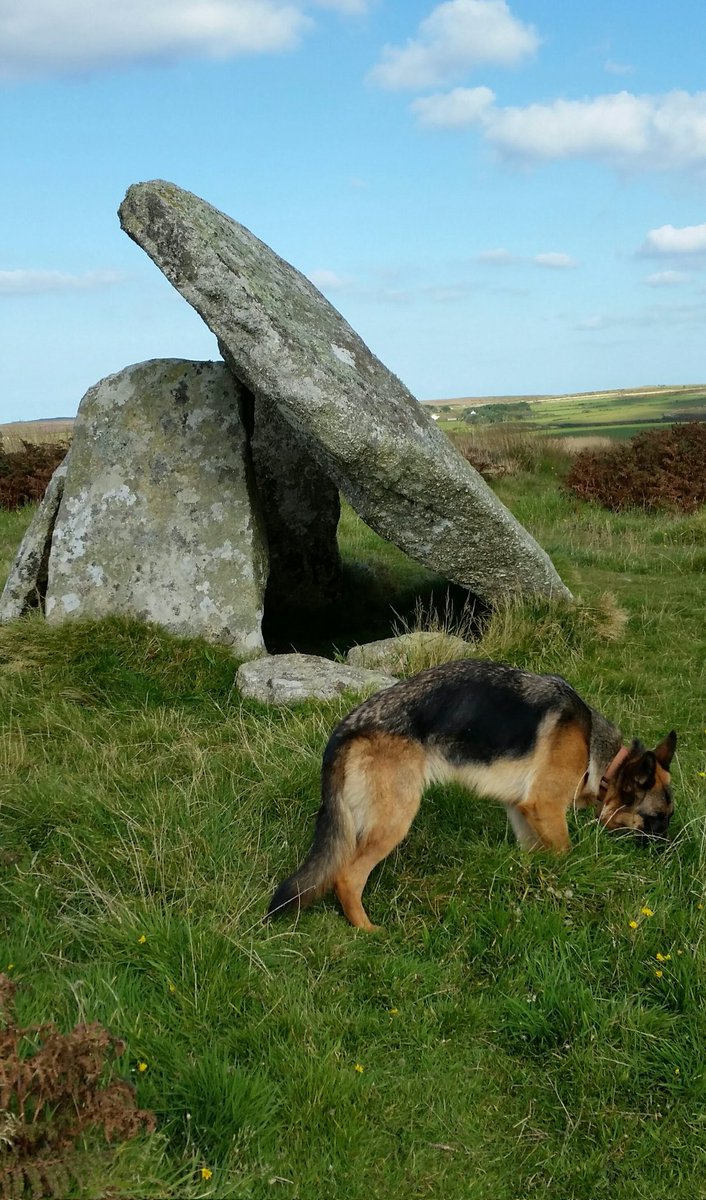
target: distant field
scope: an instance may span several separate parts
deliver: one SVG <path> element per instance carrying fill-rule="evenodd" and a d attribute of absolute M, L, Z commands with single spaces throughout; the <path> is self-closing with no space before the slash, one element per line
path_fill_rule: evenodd
<path fill-rule="evenodd" d="M 629 438 L 649 427 L 681 420 L 706 420 L 706 385 L 684 387 L 642 388 L 546 397 L 527 396 L 467 398 L 455 401 L 426 402 L 426 406 L 440 415 L 440 427 L 452 431 L 467 427 L 460 417 L 461 410 L 475 407 L 480 410 L 486 403 L 510 403 L 525 400 L 531 405 L 532 419 L 524 427 L 563 436 L 607 436 L 617 439 Z"/>
<path fill-rule="evenodd" d="M 607 436 L 619 440 L 627 439 L 651 426 L 683 420 L 706 420 L 706 385 L 678 387 L 649 387 L 553 396 L 528 395 L 468 397 L 423 401 L 424 408 L 439 416 L 439 427 L 448 432 L 465 432 L 469 426 L 462 420 L 462 413 L 469 408 L 481 409 L 486 404 L 529 402 L 532 412 L 531 421 L 522 422 L 525 428 L 563 437 Z M 73 417 L 0 424 L 0 443 L 8 450 L 19 448 L 23 440 L 40 443 L 70 440 L 74 422 Z"/>
<path fill-rule="evenodd" d="M 0 424 L 0 446 L 9 451 L 21 448 L 21 443 L 25 441 L 34 444 L 40 444 L 62 442 L 68 442 L 71 436 L 74 422 L 74 418 L 57 418 L 51 419 Z"/>

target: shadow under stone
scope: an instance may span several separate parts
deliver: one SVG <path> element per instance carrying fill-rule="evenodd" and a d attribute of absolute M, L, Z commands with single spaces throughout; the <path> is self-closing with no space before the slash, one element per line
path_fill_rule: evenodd
<path fill-rule="evenodd" d="M 480 636 L 491 607 L 467 589 L 440 577 L 431 577 L 427 582 L 413 586 L 393 586 L 389 578 L 382 579 L 367 564 L 349 563 L 342 566 L 340 594 L 330 602 L 314 607 L 269 603 L 266 595 L 262 632 L 268 652 L 272 654 L 296 651 L 328 657 L 345 652 L 355 645 L 395 636 L 415 628 L 440 629 L 473 641 Z"/>

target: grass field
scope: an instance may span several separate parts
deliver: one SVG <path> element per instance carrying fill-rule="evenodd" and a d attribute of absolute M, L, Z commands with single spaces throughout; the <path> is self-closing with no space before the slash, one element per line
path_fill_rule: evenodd
<path fill-rule="evenodd" d="M 9 452 L 21 449 L 23 442 L 39 445 L 50 443 L 68 443 L 72 433 L 74 423 L 72 418 L 56 418 L 58 419 L 13 422 L 0 425 L 0 444 L 2 448 Z"/>
<path fill-rule="evenodd" d="M 670 388 L 649 388 L 580 394 L 569 396 L 483 398 L 480 402 L 474 400 L 429 402 L 429 409 L 440 414 L 440 427 L 451 433 L 465 430 L 469 427 L 459 419 L 451 420 L 455 415 L 454 409 L 476 408 L 482 414 L 482 405 L 490 401 L 528 400 L 532 411 L 531 421 L 532 427 L 546 434 L 566 437 L 600 435 L 622 440 L 629 438 L 647 428 L 677 420 L 706 419 L 706 386 Z M 441 412 L 443 403 L 450 407 L 451 412 Z"/>
<path fill-rule="evenodd" d="M 645 1200 L 706 1197 L 705 749 L 706 635 L 703 614 L 706 513 L 690 517 L 609 514 L 566 498 L 549 468 L 501 479 L 499 495 L 542 542 L 580 601 L 575 608 L 531 602 L 504 607 L 492 618 L 477 652 L 568 677 L 593 705 L 651 744 L 674 726 L 680 738 L 674 773 L 674 843 L 662 854 L 601 833 L 588 817 L 573 822 L 574 850 L 563 860 L 520 852 L 508 833 L 503 811 L 448 787 L 431 791 L 405 844 L 374 875 L 367 894 L 370 916 L 385 928 L 372 936 L 348 928 L 332 901 L 319 903 L 294 925 L 260 923 L 272 888 L 308 847 L 315 812 L 321 751 L 347 700 L 274 711 L 239 698 L 228 652 L 120 620 L 55 628 L 31 617 L 0 630 L 2 947 L 0 965 L 16 979 L 22 1021 L 100 1021 L 128 1041 L 123 1070 L 159 1121 L 157 1133 L 107 1151 L 89 1147 L 73 1195 L 103 1197 L 214 1197 L 357 1200 Z M 394 603 L 418 574 L 347 511 L 340 536 L 349 556 L 366 560 Z M 6 566 L 30 513 L 1 516 L 0 549 Z"/>

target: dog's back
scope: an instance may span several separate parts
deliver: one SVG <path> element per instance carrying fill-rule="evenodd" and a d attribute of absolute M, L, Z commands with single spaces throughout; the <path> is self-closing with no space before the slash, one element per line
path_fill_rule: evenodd
<path fill-rule="evenodd" d="M 534 746 L 543 722 L 548 717 L 559 723 L 573 722 L 583 730 L 590 743 L 592 712 L 568 682 L 559 676 L 538 675 L 496 662 L 470 659 L 451 662 L 433 667 L 374 695 L 351 711 L 333 731 L 324 755 L 324 761 L 350 738 L 365 732 L 384 731 L 443 751 L 454 761 L 488 763 L 507 757 L 520 757 Z"/>

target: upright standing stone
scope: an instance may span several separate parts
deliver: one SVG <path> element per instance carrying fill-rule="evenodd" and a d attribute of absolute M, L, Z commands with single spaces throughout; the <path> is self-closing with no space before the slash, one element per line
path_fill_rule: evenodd
<path fill-rule="evenodd" d="M 163 180 L 131 186 L 119 211 L 122 227 L 149 255 L 216 334 L 234 371 L 257 398 L 272 401 L 296 434 L 304 437 L 314 454 L 366 523 L 429 568 L 489 599 L 518 589 L 565 597 L 569 594 L 548 557 L 441 432 L 403 384 L 383 365 L 311 283 L 245 228 L 195 196 Z"/>
<path fill-rule="evenodd" d="M 156 623 L 177 634 L 196 635 L 232 646 L 236 653 L 248 656 L 264 651 L 261 626 L 267 569 L 267 545 L 248 458 L 246 432 L 240 411 L 241 390 L 223 364 L 157 360 L 130 367 L 89 389 L 79 408 L 63 496 L 54 529 L 47 584 L 46 617 L 51 622 L 124 614 Z"/>
<path fill-rule="evenodd" d="M 54 472 L 43 497 L 22 540 L 0 599 L 0 623 L 5 623 L 18 618 L 31 609 L 40 609 L 44 606 L 51 541 L 54 527 L 64 488 L 68 462 L 68 455 Z"/>

